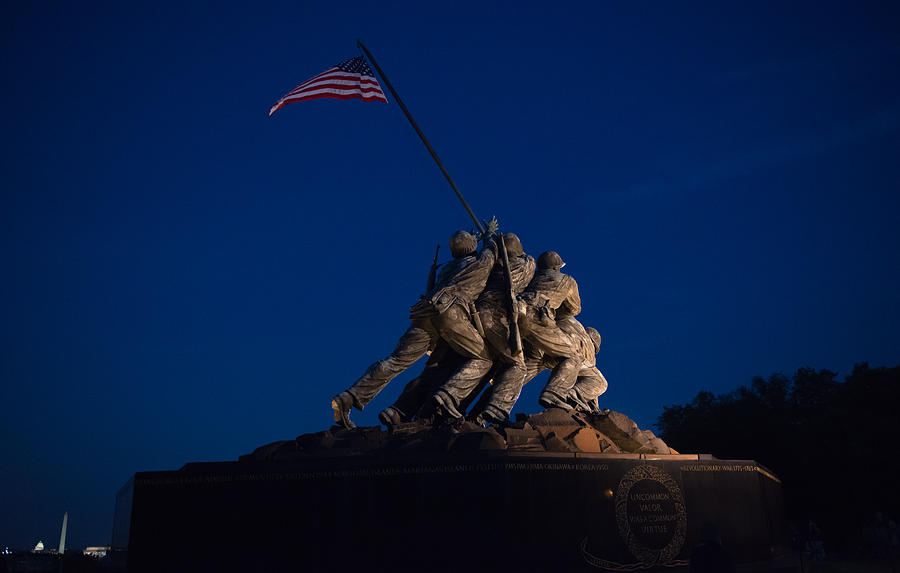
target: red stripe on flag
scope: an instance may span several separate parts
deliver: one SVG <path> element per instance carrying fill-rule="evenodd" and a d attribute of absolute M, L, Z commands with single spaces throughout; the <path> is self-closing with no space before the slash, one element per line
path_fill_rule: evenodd
<path fill-rule="evenodd" d="M 286 98 L 280 103 L 285 104 L 301 100 L 309 96 L 314 96 L 318 97 L 327 96 L 331 94 L 336 95 L 347 95 L 351 96 L 356 95 L 372 98 L 386 100 L 383 94 L 379 91 L 371 90 L 349 89 L 338 87 L 325 87 L 315 90 L 311 90 L 307 92 Z"/>
<path fill-rule="evenodd" d="M 361 97 L 355 94 L 340 95 L 336 94 L 319 94 L 315 95 L 304 96 L 297 99 L 293 99 L 289 102 L 285 103 L 292 103 L 296 101 L 303 101 L 315 99 L 321 99 L 325 98 L 330 99 L 340 99 L 344 100 L 349 99 L 362 99 L 365 101 L 385 101 L 387 100 L 376 96 L 369 96 Z"/>
<path fill-rule="evenodd" d="M 354 79 L 328 78 L 323 78 L 318 81 L 307 84 L 303 89 L 295 89 L 288 93 L 285 97 L 287 97 L 307 91 L 311 89 L 317 89 L 324 85 L 331 85 L 356 86 L 368 89 L 374 89 L 381 91 L 377 83 L 377 82 L 365 80 L 361 81 Z"/>
<path fill-rule="evenodd" d="M 344 72 L 338 66 L 334 66 L 295 87 L 272 106 L 269 112 L 270 116 L 286 105 L 293 102 L 324 98 L 339 99 L 361 99 L 367 102 L 375 101 L 388 102 L 376 78 L 372 76 L 359 73 Z"/>

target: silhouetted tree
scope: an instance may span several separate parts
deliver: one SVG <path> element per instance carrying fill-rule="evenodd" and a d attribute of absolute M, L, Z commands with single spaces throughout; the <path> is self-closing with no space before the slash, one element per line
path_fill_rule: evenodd
<path fill-rule="evenodd" d="M 900 516 L 900 493 L 898 489 L 895 457 L 900 441 L 900 367 L 871 368 L 862 362 L 840 383 L 835 372 L 800 368 L 790 379 L 781 374 L 753 378 L 749 385 L 719 396 L 703 390 L 689 404 L 664 407 L 657 424 L 661 438 L 681 452 L 711 453 L 721 459 L 754 459 L 776 473 L 782 480 L 789 515 L 798 522 L 811 518 L 822 525 L 828 543 L 839 550 L 863 543 L 854 537 L 880 511 L 894 517 Z"/>

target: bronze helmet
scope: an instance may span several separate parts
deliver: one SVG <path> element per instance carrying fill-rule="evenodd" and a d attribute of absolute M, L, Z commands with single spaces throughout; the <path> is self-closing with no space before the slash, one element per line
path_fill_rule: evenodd
<path fill-rule="evenodd" d="M 565 264 L 558 253 L 554 251 L 546 251 L 539 256 L 537 260 L 537 267 L 540 269 L 546 269 L 559 270 Z"/>
<path fill-rule="evenodd" d="M 512 233 L 503 233 L 503 240 L 509 257 L 514 257 L 521 256 L 524 252 L 522 245 L 518 237 Z"/>
<path fill-rule="evenodd" d="M 454 233 L 449 240 L 449 244 L 451 253 L 454 258 L 458 258 L 472 254 L 477 249 L 477 239 L 471 234 L 462 230 Z"/>

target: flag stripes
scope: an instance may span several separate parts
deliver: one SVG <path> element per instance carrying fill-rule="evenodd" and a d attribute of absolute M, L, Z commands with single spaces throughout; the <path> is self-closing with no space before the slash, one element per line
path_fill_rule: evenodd
<path fill-rule="evenodd" d="M 349 99 L 358 98 L 364 101 L 388 101 L 368 65 L 362 57 L 356 57 L 341 63 L 300 84 L 285 95 L 270 109 L 270 116 L 284 106 L 290 103 L 320 98 Z"/>

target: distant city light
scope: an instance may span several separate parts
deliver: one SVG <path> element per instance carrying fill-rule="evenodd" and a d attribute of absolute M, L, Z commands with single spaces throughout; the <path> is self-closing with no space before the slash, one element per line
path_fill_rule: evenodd
<path fill-rule="evenodd" d="M 105 557 L 110 549 L 110 546 L 96 546 L 94 547 L 87 547 L 83 550 L 83 554 L 89 556 L 100 558 Z"/>

